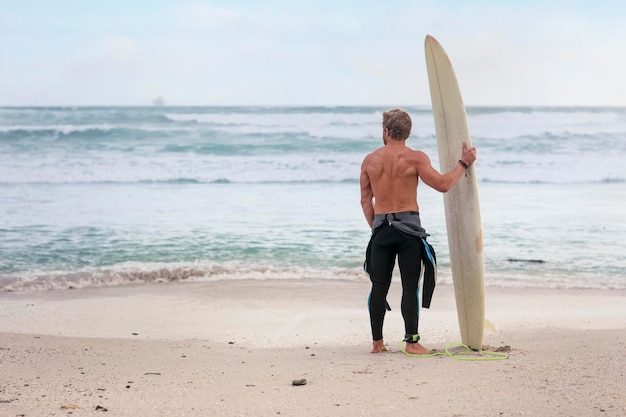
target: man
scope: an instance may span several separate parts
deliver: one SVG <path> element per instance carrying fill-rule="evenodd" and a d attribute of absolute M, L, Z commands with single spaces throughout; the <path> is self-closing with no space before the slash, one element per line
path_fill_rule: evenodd
<path fill-rule="evenodd" d="M 383 113 L 383 146 L 365 157 L 361 167 L 360 181 L 362 210 L 373 233 L 368 250 L 366 266 L 372 282 L 369 304 L 370 318 L 373 340 L 372 354 L 388 350 L 384 343 L 382 334 L 387 294 L 389 289 L 396 256 L 400 269 L 402 285 L 401 309 L 405 325 L 405 352 L 412 354 L 426 354 L 430 351 L 419 344 L 418 323 L 418 287 L 422 260 L 430 256 L 429 247 L 425 240 L 426 234 L 420 223 L 417 196 L 418 178 L 433 189 L 445 193 L 458 182 L 467 167 L 476 160 L 476 149 L 462 146 L 459 163 L 450 171 L 442 175 L 432 166 L 429 158 L 424 152 L 413 150 L 405 145 L 412 127 L 411 117 L 404 110 L 394 109 Z"/>

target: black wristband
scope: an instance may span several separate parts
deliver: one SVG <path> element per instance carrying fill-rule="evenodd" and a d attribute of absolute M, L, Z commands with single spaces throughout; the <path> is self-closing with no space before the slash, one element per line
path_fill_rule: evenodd
<path fill-rule="evenodd" d="M 469 165 L 462 160 L 461 159 L 457 162 L 460 163 L 463 167 L 464 169 L 468 169 Z"/>

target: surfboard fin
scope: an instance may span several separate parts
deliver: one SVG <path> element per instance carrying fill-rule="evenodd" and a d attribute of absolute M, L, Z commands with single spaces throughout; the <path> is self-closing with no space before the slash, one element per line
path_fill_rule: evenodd
<path fill-rule="evenodd" d="M 496 335 L 497 331 L 497 330 L 495 326 L 492 322 L 485 318 L 484 321 L 484 328 L 488 330 L 494 335 Z"/>

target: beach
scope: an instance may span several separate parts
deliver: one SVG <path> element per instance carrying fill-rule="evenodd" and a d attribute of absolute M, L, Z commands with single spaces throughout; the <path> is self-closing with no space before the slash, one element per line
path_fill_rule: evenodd
<path fill-rule="evenodd" d="M 385 339 L 392 352 L 372 354 L 367 306 L 368 280 L 223 280 L 61 290 L 0 293 L 0 416 L 72 416 L 89 415 L 132 416 L 394 416 L 406 413 L 423 416 L 622 416 L 626 414 L 626 368 L 622 361 L 626 348 L 626 290 L 487 288 L 486 316 L 496 327 L 496 333 L 485 332 L 484 350 L 507 354 L 507 359 L 484 361 L 458 359 L 484 359 L 490 357 L 476 352 L 463 355 L 459 347 L 449 347 L 459 355 L 418 358 L 405 355 L 399 349 L 403 334 L 398 281 L 393 283 L 388 299 L 392 308 L 385 320 Z M 460 342 L 452 286 L 438 285 L 430 310 L 422 310 L 420 324 L 423 345 L 442 353 L 450 342 Z M 307 380 L 305 385 L 293 385 L 299 380 Z"/>

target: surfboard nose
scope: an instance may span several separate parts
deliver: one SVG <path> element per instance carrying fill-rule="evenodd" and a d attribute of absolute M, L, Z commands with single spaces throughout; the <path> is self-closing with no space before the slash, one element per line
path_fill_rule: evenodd
<path fill-rule="evenodd" d="M 426 35 L 425 40 L 425 46 L 430 47 L 432 47 L 433 45 L 437 45 L 440 43 L 431 35 Z"/>

